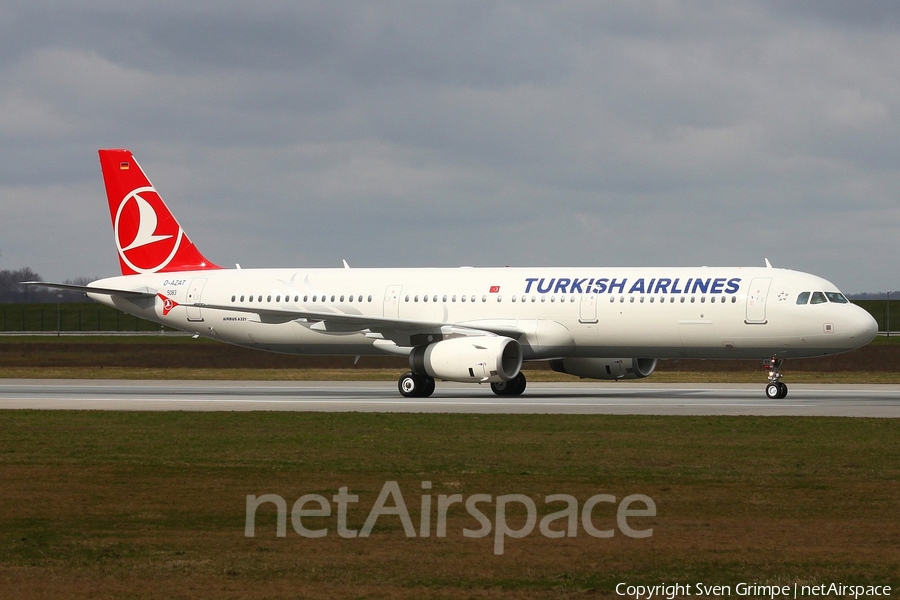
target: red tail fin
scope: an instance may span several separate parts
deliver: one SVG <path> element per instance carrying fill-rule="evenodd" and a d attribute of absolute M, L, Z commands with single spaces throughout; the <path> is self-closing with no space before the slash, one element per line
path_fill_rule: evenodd
<path fill-rule="evenodd" d="M 189 271 L 221 268 L 207 260 L 192 243 L 139 166 L 130 151 L 123 149 L 100 149 L 99 153 L 102 172 L 105 184 L 122 275 L 144 273 Z"/>

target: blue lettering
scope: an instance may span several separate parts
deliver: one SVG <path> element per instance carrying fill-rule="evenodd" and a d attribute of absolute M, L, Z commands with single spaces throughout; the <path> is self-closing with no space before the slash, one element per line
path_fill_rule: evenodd
<path fill-rule="evenodd" d="M 629 290 L 628 294 L 629 293 L 645 293 L 644 280 L 645 279 L 641 278 L 636 280 Z"/>
<path fill-rule="evenodd" d="M 710 292 L 714 294 L 718 294 L 722 293 L 723 287 L 725 284 L 725 278 L 716 278 L 713 282 Z"/>
<path fill-rule="evenodd" d="M 570 292 L 574 294 L 576 292 L 580 293 L 584 293 L 584 290 L 582 289 L 582 285 L 588 278 L 577 279 L 577 278 L 572 281 Z M 590 285 L 588 283 L 588 288 Z"/>
<path fill-rule="evenodd" d="M 525 280 L 527 283 L 525 290 L 525 293 L 529 293 L 533 284 L 537 281 L 537 278 L 526 278 Z"/>
<path fill-rule="evenodd" d="M 553 293 L 560 293 L 564 294 L 567 293 L 567 288 L 571 280 L 567 278 L 560 278 L 557 282 L 556 287 Z"/>
<path fill-rule="evenodd" d="M 541 278 L 537 285 L 537 293 L 549 293 L 553 287 L 554 281 L 555 283 L 555 278 L 551 278 L 545 289 L 543 288 L 543 284 L 545 280 L 544 278 Z"/>
<path fill-rule="evenodd" d="M 708 293 L 709 286 L 711 281 L 711 279 L 702 280 L 698 278 L 694 282 L 692 293 Z"/>
<path fill-rule="evenodd" d="M 613 294 L 614 288 L 618 288 L 620 293 L 624 293 L 624 288 L 628 278 L 624 278 L 621 282 L 617 283 L 615 278 L 610 280 L 609 287 L 609 292 Z"/>
<path fill-rule="evenodd" d="M 668 293 L 668 288 L 671 284 L 673 280 L 666 278 L 660 278 L 656 286 L 654 293 Z"/>
<path fill-rule="evenodd" d="M 732 294 L 736 293 L 739 289 L 739 284 L 742 278 L 733 278 L 728 281 L 728 285 L 724 293 Z"/>
<path fill-rule="evenodd" d="M 607 282 L 610 280 L 607 278 L 601 278 L 596 281 L 596 284 L 594 288 L 593 293 L 603 293 L 607 291 Z"/>
<path fill-rule="evenodd" d="M 683 293 L 683 290 L 677 288 L 680 278 L 676 278 L 673 283 L 671 293 L 675 294 L 679 294 Z"/>

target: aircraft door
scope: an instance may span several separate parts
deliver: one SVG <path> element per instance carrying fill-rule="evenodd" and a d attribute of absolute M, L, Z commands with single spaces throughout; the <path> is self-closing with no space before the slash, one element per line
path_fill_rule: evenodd
<path fill-rule="evenodd" d="M 579 322 L 584 323 L 598 323 L 597 312 L 597 294 L 589 293 L 584 293 L 581 298 L 579 318 Z"/>
<path fill-rule="evenodd" d="M 391 285 L 386 288 L 383 306 L 383 316 L 387 318 L 399 318 L 399 313 L 400 297 L 402 286 L 400 285 Z"/>
<path fill-rule="evenodd" d="M 188 287 L 187 304 L 186 308 L 188 321 L 199 322 L 204 320 L 201 313 L 201 309 L 190 305 L 200 302 L 203 289 L 207 281 L 207 278 L 195 278 L 190 283 Z"/>
<path fill-rule="evenodd" d="M 766 313 L 766 305 L 768 292 L 771 284 L 772 279 L 765 277 L 758 277 L 751 280 L 750 286 L 748 290 L 746 310 L 746 318 L 745 323 L 750 324 L 764 324 L 767 322 Z"/>

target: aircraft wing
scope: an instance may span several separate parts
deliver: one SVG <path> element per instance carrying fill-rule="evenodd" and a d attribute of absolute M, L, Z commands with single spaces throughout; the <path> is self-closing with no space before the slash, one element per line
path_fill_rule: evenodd
<path fill-rule="evenodd" d="M 476 321 L 457 323 L 422 321 L 344 313 L 301 310 L 279 308 L 237 307 L 229 305 L 214 305 L 202 303 L 189 305 L 201 309 L 208 309 L 257 314 L 264 323 L 282 323 L 303 319 L 314 324 L 310 327 L 315 330 L 339 333 L 361 332 L 367 330 L 382 334 L 389 339 L 394 339 L 393 333 L 402 333 L 404 338 L 416 334 L 452 334 L 469 336 L 474 335 L 497 335 L 519 339 L 525 332 L 509 323 L 497 321 Z"/>
<path fill-rule="evenodd" d="M 35 281 L 27 281 L 25 282 L 19 282 L 23 285 L 29 285 L 84 292 L 85 293 L 96 293 L 113 296 L 119 296 L 131 298 L 151 298 L 157 296 L 157 292 L 151 290 L 145 287 L 141 289 L 133 290 L 128 290 L 68 284 L 54 283 Z"/>

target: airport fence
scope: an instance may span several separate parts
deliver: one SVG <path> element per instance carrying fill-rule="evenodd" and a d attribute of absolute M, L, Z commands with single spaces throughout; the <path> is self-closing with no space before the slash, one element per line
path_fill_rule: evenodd
<path fill-rule="evenodd" d="M 60 332 L 133 332 L 146 333 L 153 332 L 160 333 L 175 330 L 96 303 L 58 303 L 8 304 L 0 305 L 0 331 L 5 332 L 37 333 Z"/>

